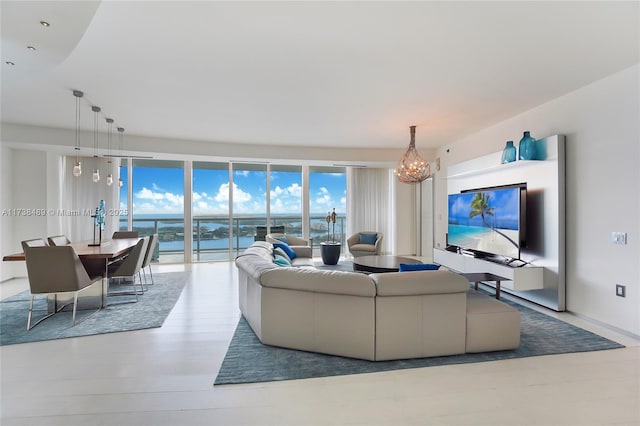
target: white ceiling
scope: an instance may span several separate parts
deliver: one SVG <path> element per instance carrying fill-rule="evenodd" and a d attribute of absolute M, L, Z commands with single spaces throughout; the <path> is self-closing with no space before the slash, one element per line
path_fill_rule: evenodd
<path fill-rule="evenodd" d="M 417 148 L 440 146 L 574 90 L 639 62 L 639 2 L 278 2 L 147 1 L 59 2 L 2 1 L 2 122 L 73 128 L 75 103 L 71 89 L 84 90 L 82 128 L 92 128 L 90 105 L 98 105 L 104 110 L 101 118 L 111 117 L 130 134 L 214 142 L 303 146 L 391 148 L 407 146 L 409 125 L 417 125 Z M 47 20 L 52 26 L 44 29 L 38 21 Z M 27 44 L 37 47 L 35 53 L 26 49 Z"/>

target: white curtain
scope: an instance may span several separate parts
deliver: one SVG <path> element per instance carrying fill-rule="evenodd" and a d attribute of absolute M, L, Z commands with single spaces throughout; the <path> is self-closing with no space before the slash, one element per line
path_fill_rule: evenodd
<path fill-rule="evenodd" d="M 93 240 L 95 231 L 95 239 L 99 239 L 99 228 L 94 227 L 94 221 L 92 217 L 101 200 L 105 200 L 105 228 L 102 232 L 102 241 L 110 240 L 113 232 L 119 229 L 119 222 L 118 210 L 120 206 L 119 196 L 117 160 L 109 163 L 107 159 L 101 158 L 81 158 L 82 168 L 82 175 L 78 177 L 73 176 L 72 170 L 76 157 L 64 157 L 61 175 L 62 182 L 60 186 L 62 190 L 59 214 L 61 225 L 61 234 L 65 235 L 72 241 Z M 100 172 L 100 180 L 95 184 L 92 179 L 92 171 L 96 166 Z M 111 186 L 107 186 L 106 179 L 109 172 L 114 176 L 114 182 Z"/>
<path fill-rule="evenodd" d="M 382 232 L 383 236 L 382 254 L 390 254 L 395 253 L 395 220 L 396 212 L 395 193 L 396 189 L 395 180 L 392 169 L 356 168 L 347 168 L 347 237 L 357 232 L 368 231 Z"/>

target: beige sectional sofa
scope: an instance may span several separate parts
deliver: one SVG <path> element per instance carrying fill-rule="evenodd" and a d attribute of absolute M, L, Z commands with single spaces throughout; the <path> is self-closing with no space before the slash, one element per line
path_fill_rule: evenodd
<path fill-rule="evenodd" d="M 282 347 L 376 361 L 380 360 L 403 359 L 511 349 L 518 347 L 520 335 L 520 318 L 517 310 L 497 300 L 469 289 L 469 283 L 462 276 L 446 270 L 375 274 L 368 275 L 352 272 L 318 270 L 314 268 L 282 267 L 273 264 L 273 246 L 265 242 L 256 242 L 235 260 L 238 268 L 240 310 L 262 343 Z"/>

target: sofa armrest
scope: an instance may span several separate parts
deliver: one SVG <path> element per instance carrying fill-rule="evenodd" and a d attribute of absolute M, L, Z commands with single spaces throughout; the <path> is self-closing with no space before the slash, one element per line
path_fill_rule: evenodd
<path fill-rule="evenodd" d="M 295 252 L 297 257 L 304 258 L 311 258 L 312 256 L 312 248 L 309 246 L 290 246 L 291 249 Z"/>
<path fill-rule="evenodd" d="M 470 289 L 468 280 L 458 274 L 444 270 L 430 270 L 428 271 L 396 272 L 394 273 L 372 274 L 369 276 L 374 282 L 376 286 L 378 296 L 394 296 L 417 295 L 436 294 L 459 293 L 466 292 Z"/>

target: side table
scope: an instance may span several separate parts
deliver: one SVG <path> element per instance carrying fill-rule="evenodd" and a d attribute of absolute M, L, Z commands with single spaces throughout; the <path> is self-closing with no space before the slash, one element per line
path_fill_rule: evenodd
<path fill-rule="evenodd" d="M 321 247 L 321 252 L 322 260 L 325 265 L 336 265 L 339 261 L 341 250 L 341 243 L 329 241 L 325 241 L 320 243 Z"/>

